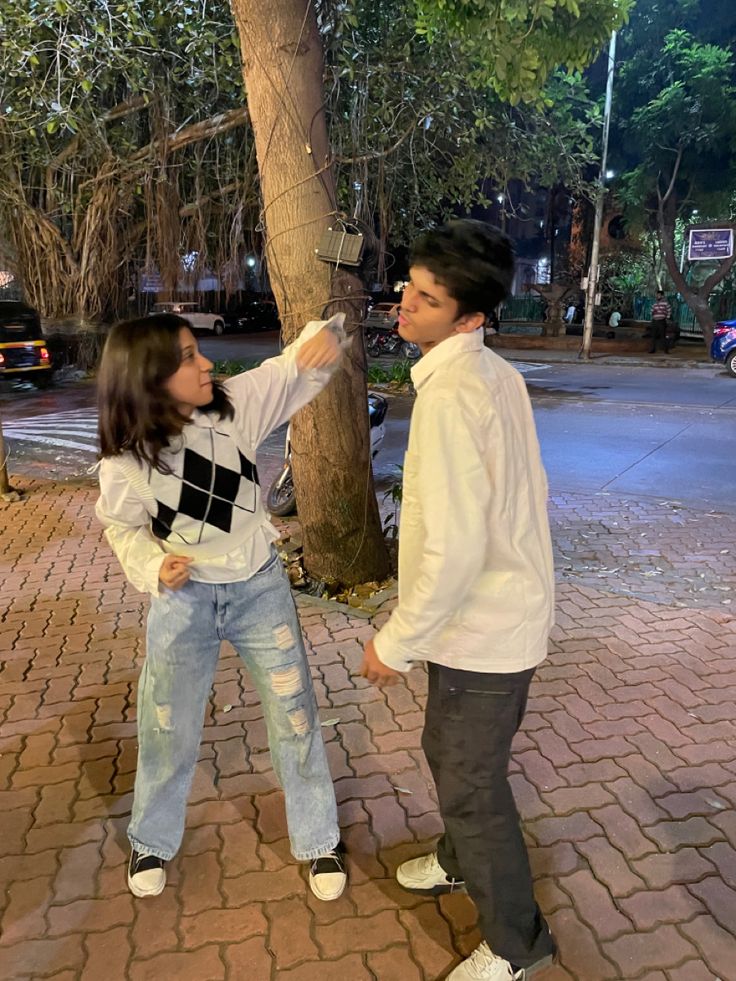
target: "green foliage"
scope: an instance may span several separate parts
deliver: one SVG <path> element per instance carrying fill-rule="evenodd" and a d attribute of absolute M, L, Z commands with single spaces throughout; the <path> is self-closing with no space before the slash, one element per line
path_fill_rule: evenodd
<path fill-rule="evenodd" d="M 212 371 L 214 375 L 228 377 L 234 376 L 260 366 L 261 361 L 247 359 L 243 360 L 229 359 L 217 360 L 213 363 Z"/>
<path fill-rule="evenodd" d="M 390 509 L 386 514 L 383 525 L 384 535 L 391 539 L 397 539 L 399 531 L 399 520 L 401 505 L 403 501 L 403 466 L 398 466 L 394 468 L 394 476 L 389 486 L 383 494 L 383 501 L 388 502 L 392 505 Z"/>
<path fill-rule="evenodd" d="M 612 31 L 622 26 L 633 0 L 415 0 L 419 32 L 433 42 L 440 38 L 449 38 L 474 59 L 475 69 L 468 78 L 470 84 L 479 87 L 490 86 L 503 99 L 513 104 L 538 101 L 549 78 L 559 65 L 571 71 L 582 71 L 608 41 Z"/>
<path fill-rule="evenodd" d="M 402 387 L 411 383 L 411 370 L 413 363 L 407 359 L 401 359 L 394 362 L 389 370 L 379 365 L 372 365 L 368 368 L 366 377 L 368 385 L 391 385 L 395 387 Z"/>
<path fill-rule="evenodd" d="M 45 135 L 60 137 L 94 127 L 102 112 L 133 96 L 154 97 L 164 83 L 169 94 L 176 92 L 178 104 L 202 100 L 198 114 L 205 115 L 229 93 L 231 106 L 242 99 L 239 50 L 227 6 L 217 0 L 206 0 L 195 7 L 189 0 L 118 0 L 114 4 L 73 0 L 0 0 L 0 30 L 3 36 L 0 58 L 1 97 L 4 129 L 9 133 L 33 132 L 42 146 Z"/>
<path fill-rule="evenodd" d="M 390 380 L 390 373 L 385 369 L 379 365 L 369 365 L 367 370 L 366 377 L 368 385 L 387 384 Z"/>
<path fill-rule="evenodd" d="M 733 219 L 733 203 L 736 192 L 736 63 L 732 51 L 736 36 L 736 18 L 724 8 L 719 18 L 712 4 L 693 0 L 661 0 L 636 7 L 629 27 L 622 35 L 623 63 L 614 101 L 613 147 L 612 166 L 621 171 L 616 190 L 626 209 L 630 228 L 640 232 L 656 228 L 668 274 L 695 313 L 707 344 L 713 322 L 707 305 L 708 296 L 729 266 L 700 263 L 685 278 L 679 268 L 679 250 L 686 224 Z"/>
<path fill-rule="evenodd" d="M 259 202 L 251 131 L 205 131 L 188 145 L 171 149 L 172 138 L 244 105 L 239 46 L 227 0 L 123 0 L 0 0 L 0 105 L 0 241 L 9 242 L 15 263 L 34 288 L 30 297 L 48 315 L 115 316 L 144 266 L 159 269 L 168 288 L 175 289 L 181 254 L 197 255 L 193 276 L 205 268 L 233 271 L 258 239 Z M 565 0 L 448 4 L 448 30 L 432 22 L 432 3 L 399 9 L 387 0 L 316 0 L 324 44 L 327 70 L 326 105 L 336 163 L 340 206 L 352 214 L 355 180 L 363 186 L 358 216 L 364 228 L 379 229 L 369 279 L 389 280 L 392 248 L 459 208 L 469 209 L 514 180 L 584 188 L 581 175 L 594 156 L 599 118 L 578 71 L 556 72 L 542 57 L 521 90 L 503 59 L 502 44 L 518 42 L 519 71 L 536 50 L 571 68 L 584 65 L 593 52 L 590 17 L 597 17 L 597 35 L 604 36 L 628 0 Z M 470 16 L 485 18 L 483 31 L 471 41 L 455 29 Z M 512 107 L 503 99 L 527 98 L 535 88 L 536 103 Z M 491 32 L 500 43 L 476 43 Z M 522 18 L 523 7 L 537 14 Z"/>
<path fill-rule="evenodd" d="M 47 316 L 113 317 L 122 308 L 142 266 L 158 269 L 169 289 L 175 288 L 184 252 L 198 257 L 191 276 L 206 266 L 221 268 L 244 251 L 243 220 L 257 209 L 257 200 L 250 188 L 254 163 L 247 141 L 211 118 L 239 112 L 245 121 L 239 53 L 229 8 L 223 0 L 204 0 L 195 6 L 186 0 L 118 0 L 113 4 L 93 0 L 0 0 L 0 106 L 0 237 L 33 302 Z M 233 216 L 223 218 L 223 202 Z"/>
<path fill-rule="evenodd" d="M 385 0 L 325 0 L 319 5 L 329 79 L 327 105 L 332 144 L 339 164 L 338 184 L 346 212 L 352 211 L 354 181 L 363 185 L 358 217 L 381 235 L 376 279 L 385 282 L 390 279 L 391 247 L 412 240 L 417 229 L 440 221 L 458 209 L 488 204 L 487 194 L 505 189 L 511 181 L 549 185 L 559 183 L 580 190 L 585 169 L 595 159 L 600 113 L 588 94 L 580 72 L 552 72 L 540 102 L 512 108 L 488 85 L 469 85 L 487 63 L 484 52 L 467 46 L 445 32 L 435 32 L 430 43 L 427 34 L 418 33 L 412 16 L 398 16 L 396 5 Z"/>
<path fill-rule="evenodd" d="M 411 374 L 412 362 L 407 359 L 402 359 L 395 362 L 392 366 L 390 372 L 390 383 L 398 387 L 411 384 Z"/>
<path fill-rule="evenodd" d="M 736 67 L 730 48 L 704 41 L 683 27 L 683 23 L 709 35 L 711 25 L 703 18 L 699 3 L 671 1 L 635 10 L 630 27 L 621 35 L 623 61 L 615 90 L 612 164 L 623 173 L 618 190 L 634 222 L 643 209 L 654 210 L 657 186 L 664 195 L 673 176 L 677 211 L 687 219 L 696 207 L 703 219 L 707 213 L 722 216 L 736 188 L 733 146 L 736 138 Z M 736 41 L 736 24 L 731 24 L 731 42 Z"/>

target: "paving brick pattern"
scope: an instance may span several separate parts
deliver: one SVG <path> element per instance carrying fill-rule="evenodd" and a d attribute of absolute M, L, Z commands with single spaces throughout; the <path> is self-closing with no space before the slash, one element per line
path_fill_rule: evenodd
<path fill-rule="evenodd" d="M 404 893 L 393 880 L 396 864 L 429 848 L 440 828 L 434 792 L 419 745 L 427 675 L 415 669 L 402 687 L 379 691 L 354 676 L 370 623 L 363 617 L 307 599 L 299 605 L 308 646 L 349 857 L 351 887 L 336 903 L 321 904 L 307 891 L 306 871 L 289 856 L 282 797 L 272 774 L 261 707 L 233 650 L 224 649 L 207 715 L 182 852 L 170 866 L 168 887 L 157 900 L 133 900 L 125 881 L 127 823 L 135 764 L 135 687 L 143 653 L 144 599 L 127 585 L 93 518 L 94 487 L 25 481 L 32 494 L 24 504 L 0 505 L 0 649 L 3 665 L 0 680 L 0 977 L 95 981 L 215 981 L 436 981 L 476 946 L 478 939 L 473 903 L 461 893 L 431 900 Z M 535 679 L 525 724 L 515 743 L 512 780 L 525 825 L 539 899 L 560 943 L 561 961 L 539 981 L 699 981 L 736 979 L 736 623 L 726 587 L 734 588 L 734 524 L 723 516 L 615 498 L 555 495 L 552 512 L 559 567 L 558 615 L 549 658 Z"/>

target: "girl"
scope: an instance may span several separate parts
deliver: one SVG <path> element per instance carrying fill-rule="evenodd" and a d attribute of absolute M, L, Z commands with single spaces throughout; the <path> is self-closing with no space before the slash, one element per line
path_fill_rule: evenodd
<path fill-rule="evenodd" d="M 176 855 L 183 835 L 186 804 L 197 760 L 203 719 L 223 638 L 232 643 L 247 667 L 263 703 L 274 769 L 284 791 L 291 848 L 295 859 L 311 862 L 309 882 L 317 898 L 336 900 L 346 884 L 333 787 L 326 760 L 311 677 L 289 583 L 272 543 L 278 536 L 263 509 L 255 460 L 257 447 L 268 434 L 313 398 L 327 383 L 340 358 L 343 315 L 310 324 L 280 356 L 221 385 L 210 377 L 212 365 L 200 352 L 187 320 L 164 314 L 116 325 L 108 337 L 99 371 L 100 495 L 95 511 L 130 583 L 152 596 L 147 625 L 147 652 L 138 687 L 138 762 L 129 837 L 132 848 L 128 870 L 129 889 L 138 897 L 159 895 L 166 884 L 165 863 Z"/>

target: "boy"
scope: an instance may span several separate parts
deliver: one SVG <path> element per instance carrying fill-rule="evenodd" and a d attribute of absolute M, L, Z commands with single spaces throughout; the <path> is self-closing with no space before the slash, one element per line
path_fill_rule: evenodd
<path fill-rule="evenodd" d="M 399 554 L 399 603 L 385 627 L 366 644 L 362 674 L 377 685 L 396 683 L 415 659 L 428 661 L 429 685 L 423 745 L 436 785 L 445 832 L 435 853 L 403 863 L 396 876 L 406 889 L 433 894 L 465 886 L 477 906 L 484 943 L 449 975 L 451 981 L 519 981 L 552 961 L 556 946 L 534 899 L 528 859 L 507 775 L 511 742 L 523 718 L 529 685 L 537 665 L 545 658 L 553 606 L 553 571 L 546 505 L 547 487 L 526 387 L 518 372 L 483 345 L 482 326 L 487 316 L 508 293 L 513 276 L 513 253 L 508 239 L 486 223 L 460 219 L 420 237 L 412 249 L 410 277 L 400 306 L 399 331 L 404 339 L 418 344 L 424 357 L 411 371 L 417 393 L 405 463 Z"/>

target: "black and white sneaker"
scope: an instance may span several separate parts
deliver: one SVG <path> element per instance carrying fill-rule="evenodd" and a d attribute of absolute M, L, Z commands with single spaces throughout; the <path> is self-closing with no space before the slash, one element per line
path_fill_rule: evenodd
<path fill-rule="evenodd" d="M 309 875 L 309 883 L 311 890 L 316 897 L 323 901 L 332 901 L 337 899 L 344 891 L 347 881 L 342 847 L 339 843 L 335 849 L 315 859 L 311 865 Z"/>
<path fill-rule="evenodd" d="M 165 860 L 153 855 L 141 855 L 134 850 L 131 853 L 128 870 L 128 885 L 131 892 L 138 898 L 160 895 L 166 884 Z"/>

